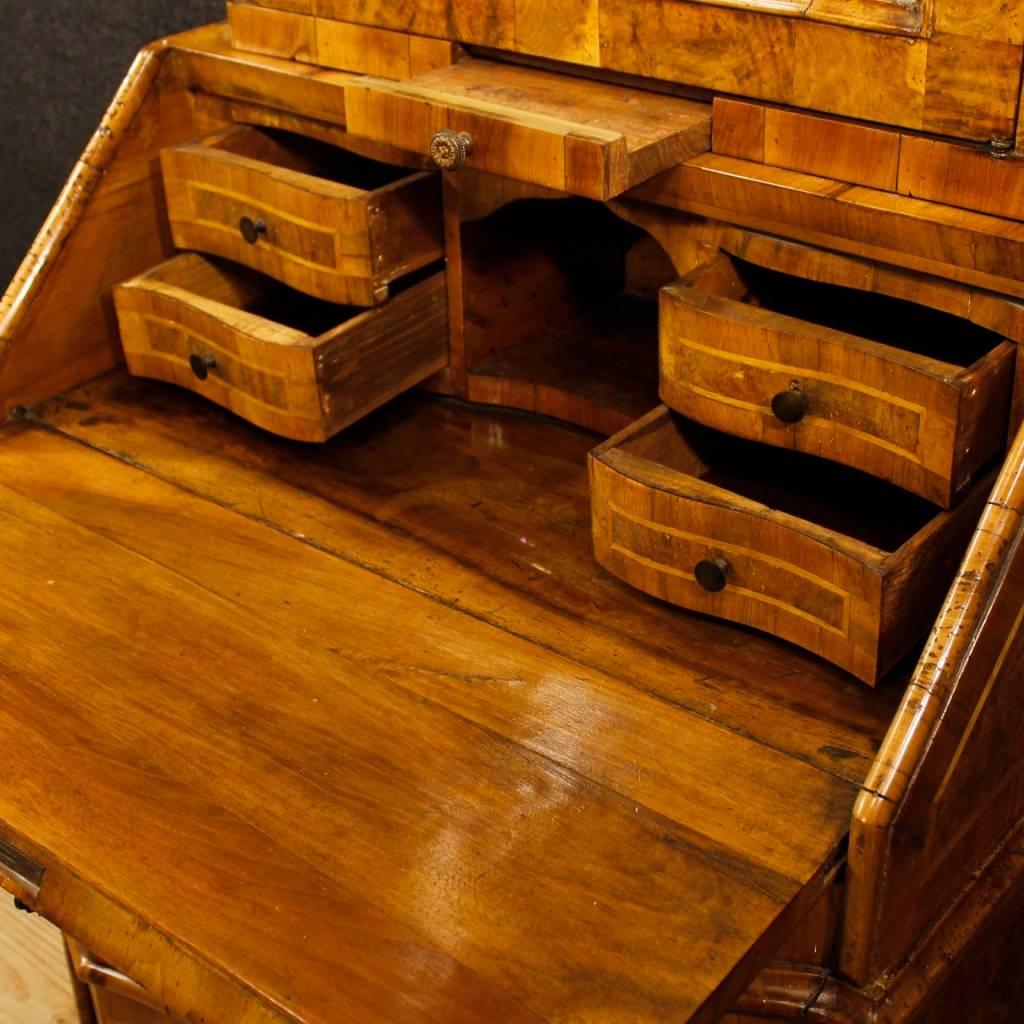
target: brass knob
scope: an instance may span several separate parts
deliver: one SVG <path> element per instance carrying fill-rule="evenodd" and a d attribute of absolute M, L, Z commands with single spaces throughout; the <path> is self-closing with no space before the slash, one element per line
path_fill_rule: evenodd
<path fill-rule="evenodd" d="M 262 219 L 254 219 L 244 215 L 239 222 L 239 228 L 244 239 L 249 245 L 254 245 L 263 237 L 267 234 L 268 228 L 266 222 Z"/>
<path fill-rule="evenodd" d="M 430 142 L 429 155 L 435 165 L 442 170 L 457 170 L 463 166 L 467 158 L 473 151 L 474 141 L 468 133 L 462 132 L 456 132 L 450 129 L 442 129 L 435 134 Z"/>
<path fill-rule="evenodd" d="M 771 409 L 776 418 L 784 423 L 791 424 L 796 423 L 803 419 L 807 412 L 807 400 L 805 394 L 798 388 L 794 387 L 789 390 L 776 394 L 771 401 Z"/>
<path fill-rule="evenodd" d="M 189 361 L 190 367 L 195 377 L 200 380 L 207 379 L 210 369 L 216 368 L 217 362 L 215 358 L 211 355 L 207 355 L 191 354 Z"/>
<path fill-rule="evenodd" d="M 700 560 L 695 567 L 694 574 L 699 585 L 708 592 L 715 593 L 725 589 L 730 566 L 724 558 L 718 557 L 711 559 Z"/>

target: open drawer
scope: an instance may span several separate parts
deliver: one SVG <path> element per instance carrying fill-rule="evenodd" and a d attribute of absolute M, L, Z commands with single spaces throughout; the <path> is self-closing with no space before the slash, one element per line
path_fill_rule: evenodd
<path fill-rule="evenodd" d="M 391 282 L 442 257 L 443 237 L 439 187 L 436 175 L 383 164 L 346 150 L 287 133 L 240 126 L 206 139 L 165 150 L 161 156 L 168 209 L 175 246 L 229 258 L 267 274 L 292 287 L 328 301 L 371 307 L 387 300 Z"/>
<path fill-rule="evenodd" d="M 931 627 L 992 486 L 992 474 L 976 482 L 955 510 L 942 512 L 918 497 L 853 470 L 798 453 L 777 450 L 712 431 L 660 407 L 592 452 L 590 462 L 595 552 L 600 563 L 625 582 L 671 603 L 761 629 L 811 650 L 872 685 Z"/>
<path fill-rule="evenodd" d="M 431 156 L 438 167 L 449 171 L 463 165 L 598 200 L 608 199 L 710 148 L 710 106 L 699 102 L 530 68 L 467 58 L 452 66 L 439 68 L 403 82 L 361 77 L 345 85 L 347 129 L 351 134 Z"/>
<path fill-rule="evenodd" d="M 370 310 L 333 305 L 300 294 L 241 268 L 229 267 L 193 253 L 178 257 L 118 287 L 114 294 L 129 372 L 187 387 L 269 431 L 302 441 L 322 441 L 447 365 L 448 343 L 445 272 L 439 272 L 412 284 L 383 306 Z"/>
<path fill-rule="evenodd" d="M 1005 443 L 1017 347 L 994 332 L 958 317 L 883 295 L 798 279 L 721 254 L 660 294 L 660 396 L 669 407 L 714 428 L 762 442 L 815 454 L 865 471 L 948 508 L 972 477 Z"/>

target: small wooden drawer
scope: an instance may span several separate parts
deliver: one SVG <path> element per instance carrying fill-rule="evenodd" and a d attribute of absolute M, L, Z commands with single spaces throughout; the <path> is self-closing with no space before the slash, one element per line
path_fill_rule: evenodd
<path fill-rule="evenodd" d="M 806 455 L 774 449 L 712 431 L 661 407 L 593 451 L 590 462 L 596 559 L 612 573 L 649 594 L 678 605 L 761 629 L 819 654 L 872 685 L 929 630 L 978 519 L 992 483 L 991 473 L 975 484 L 954 511 L 940 511 L 922 499 L 862 473 Z"/>
<path fill-rule="evenodd" d="M 660 397 L 669 407 L 714 428 L 762 442 L 815 454 L 865 471 L 948 508 L 972 477 L 1005 443 L 1017 347 L 995 333 L 966 320 L 891 297 L 789 277 L 721 254 L 660 294 Z"/>
<path fill-rule="evenodd" d="M 303 441 L 322 441 L 447 365 L 448 341 L 445 273 L 440 271 L 413 283 L 382 306 L 371 310 L 327 304 L 272 282 L 250 271 L 220 263 L 195 254 L 184 254 L 117 288 L 114 294 L 129 372 L 185 386 L 271 432 Z"/>
<path fill-rule="evenodd" d="M 604 201 L 710 148 L 710 107 L 692 100 L 511 64 L 468 58 L 398 83 L 384 78 L 357 77 L 345 84 L 346 128 L 353 135 L 428 156 L 444 171 L 466 167 Z"/>
<path fill-rule="evenodd" d="M 292 287 L 328 301 L 371 307 L 387 300 L 391 282 L 443 256 L 443 234 L 438 176 L 383 164 L 330 145 L 283 132 L 241 126 L 197 142 L 164 150 L 161 157 L 168 209 L 175 245 L 232 259 L 267 274 Z"/>

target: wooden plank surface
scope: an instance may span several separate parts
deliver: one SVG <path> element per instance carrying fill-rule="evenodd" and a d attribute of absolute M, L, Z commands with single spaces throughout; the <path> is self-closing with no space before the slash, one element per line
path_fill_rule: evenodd
<path fill-rule="evenodd" d="M 118 377 L 50 408 L 54 428 L 82 433 L 87 445 L 32 427 L 7 428 L 0 449 L 0 535 L 20 588 L 0 600 L 0 762 L 13 785 L 0 796 L 0 832 L 28 839 L 48 862 L 61 852 L 40 898 L 47 914 L 85 916 L 61 888 L 100 888 L 223 980 L 258 993 L 269 1016 L 249 1018 L 228 998 L 218 1020 L 386 1021 L 709 1020 L 730 1001 L 816 893 L 844 835 L 857 786 L 847 779 L 874 749 L 897 693 L 867 696 L 831 670 L 781 645 L 709 623 L 675 623 L 688 657 L 672 660 L 692 691 L 676 700 L 650 686 L 651 653 L 590 626 L 590 650 L 564 638 L 565 651 L 524 635 L 526 618 L 560 624 L 559 593 L 581 587 L 553 558 L 570 537 L 585 551 L 585 435 L 526 419 L 411 398 L 359 428 L 361 440 L 312 449 L 272 440 L 217 411 L 207 423 L 216 455 L 192 448 L 193 480 L 170 482 L 169 448 L 200 442 L 210 409 L 168 389 L 147 389 Z M 199 981 L 177 985 L 146 958 L 120 966 L 177 1011 L 204 1009 Z M 710 660 L 723 643 L 751 650 L 752 689 L 734 701 Z M 587 566 L 590 600 L 645 604 Z M 758 692 L 781 712 L 764 738 L 751 735 L 764 708 L 741 710 Z M 222 477 L 231 488 L 248 472 L 251 510 L 223 493 L 199 496 Z M 288 451 L 289 463 L 313 475 L 292 485 L 268 463 Z M 462 531 L 463 566 L 442 550 L 444 528 Z M 125 461 L 100 453 L 103 429 L 118 429 Z M 125 402 L 141 417 L 126 430 Z M 51 771 L 75 786 L 48 785 Z M 69 867 L 80 882 L 60 882 Z"/>
<path fill-rule="evenodd" d="M 16 911 L 11 898 L 0 894 L 0 1021 L 4 1024 L 77 1024 L 78 1018 L 65 952 L 60 932 L 40 917 Z"/>

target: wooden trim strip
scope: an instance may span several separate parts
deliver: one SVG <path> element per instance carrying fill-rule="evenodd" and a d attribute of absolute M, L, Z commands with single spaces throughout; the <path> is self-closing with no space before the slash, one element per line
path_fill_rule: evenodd
<path fill-rule="evenodd" d="M 875 964 L 876 923 L 883 910 L 887 867 L 893 855 L 890 844 L 902 810 L 914 791 L 916 778 L 940 728 L 952 717 L 963 716 L 973 722 L 992 685 L 989 672 L 981 683 L 969 677 L 974 649 L 988 623 L 988 615 L 999 596 L 1013 562 L 1014 553 L 1024 541 L 1024 429 L 1018 435 L 983 514 L 974 539 L 966 555 L 914 675 L 855 806 L 852 830 L 846 921 L 841 959 L 843 973 L 863 984 L 884 965 Z M 934 803 L 935 794 L 922 793 L 920 799 Z"/>

